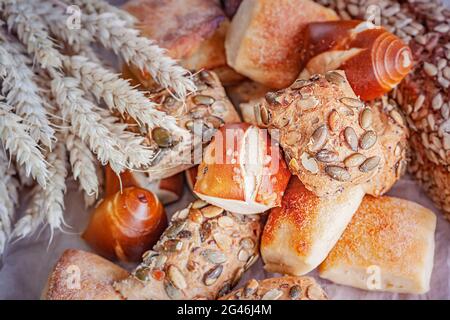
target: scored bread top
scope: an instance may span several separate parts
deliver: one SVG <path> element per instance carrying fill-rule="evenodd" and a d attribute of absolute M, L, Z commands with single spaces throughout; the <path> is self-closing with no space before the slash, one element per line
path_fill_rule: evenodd
<path fill-rule="evenodd" d="M 307 80 L 298 80 L 289 88 L 266 94 L 266 98 L 259 108 L 259 121 L 268 127 L 272 136 L 277 136 L 284 151 L 292 173 L 297 175 L 307 188 L 320 197 L 337 195 L 346 188 L 357 185 L 364 185 L 367 193 L 377 195 L 388 189 L 397 179 L 398 175 L 388 175 L 385 166 L 391 167 L 404 156 L 404 147 L 397 154 L 391 144 L 403 143 L 406 136 L 406 128 L 375 109 L 375 105 L 366 105 L 355 95 L 342 71 L 332 71 L 322 75 L 316 75 Z M 391 115 L 399 123 L 403 122 L 399 112 Z M 376 183 L 372 185 L 372 180 L 378 176 Z M 387 136 L 390 143 L 386 148 Z"/>

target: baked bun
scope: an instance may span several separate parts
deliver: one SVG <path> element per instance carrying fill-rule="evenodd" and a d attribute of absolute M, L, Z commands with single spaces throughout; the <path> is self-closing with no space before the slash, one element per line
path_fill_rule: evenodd
<path fill-rule="evenodd" d="M 245 123 L 228 124 L 221 127 L 205 150 L 203 160 L 199 166 L 197 178 L 194 188 L 195 195 L 207 202 L 233 212 L 244 214 L 252 214 L 264 212 L 273 207 L 280 205 L 282 196 L 291 175 L 284 160 L 277 144 L 272 144 L 267 131 Z"/>
<path fill-rule="evenodd" d="M 275 6 L 272 0 L 244 0 L 241 4 L 231 23 L 225 42 L 227 61 L 232 68 L 253 80 L 272 88 L 284 88 L 290 85 L 297 77 L 301 69 L 299 63 L 301 56 L 299 45 L 302 30 L 308 22 L 334 20 L 338 19 L 334 11 L 325 8 L 309 0 L 278 0 Z"/>
<path fill-rule="evenodd" d="M 194 77 L 199 90 L 195 94 L 188 96 L 185 102 L 175 100 L 169 91 L 163 90 L 150 94 L 149 98 L 158 104 L 160 109 L 164 111 L 169 115 L 176 117 L 179 126 L 187 129 L 187 135 L 181 139 L 174 138 L 170 131 L 160 128 L 155 128 L 150 132 L 145 128 L 139 126 L 130 118 L 125 115 L 125 122 L 129 123 L 129 130 L 149 137 L 145 141 L 151 149 L 155 150 L 156 156 L 151 167 L 140 169 L 146 172 L 152 181 L 170 177 L 194 165 L 193 161 L 201 161 L 192 158 L 193 150 L 199 150 L 202 145 L 209 143 L 218 128 L 225 123 L 240 122 L 239 115 L 229 101 L 219 80 L 213 72 L 203 71 Z"/>
<path fill-rule="evenodd" d="M 74 249 L 67 249 L 62 255 L 56 264 L 48 280 L 47 285 L 42 294 L 42 298 L 50 300 L 118 300 L 122 299 L 120 295 L 115 290 L 112 285 L 116 281 L 126 278 L 129 274 L 126 270 L 94 254 Z"/>
<path fill-rule="evenodd" d="M 197 200 L 184 209 L 174 214 L 170 225 L 154 248 L 144 254 L 142 262 L 128 279 L 117 282 L 114 286 L 125 299 L 187 299 L 214 299 L 227 293 L 237 284 L 243 273 L 256 261 L 258 256 L 261 227 L 260 216 L 255 216 L 234 214 L 217 207 L 209 205 L 201 200 Z"/>
<path fill-rule="evenodd" d="M 254 279 L 248 281 L 243 288 L 234 291 L 228 294 L 219 300 L 327 300 L 327 295 L 312 277 L 294 277 L 284 276 L 286 277 L 275 278 L 271 278 L 258 281 Z"/>
<path fill-rule="evenodd" d="M 302 43 L 302 62 L 306 65 L 298 78 L 307 79 L 314 74 L 323 74 L 329 71 L 338 69 L 345 71 L 348 80 L 356 95 L 367 102 L 379 97 L 393 89 L 411 70 L 413 66 L 413 59 L 411 49 L 399 38 L 382 27 L 378 26 L 366 21 L 352 20 L 350 21 L 333 21 L 310 23 L 304 28 Z"/>
<path fill-rule="evenodd" d="M 367 290 L 373 290 L 420 294 L 428 291 L 433 264 L 434 250 L 435 246 L 434 237 L 436 222 L 436 217 L 431 211 L 413 202 L 390 197 L 375 198 L 367 195 L 363 200 L 361 205 L 339 241 L 319 268 L 319 273 L 321 277 L 337 283 L 351 286 Z"/>
<path fill-rule="evenodd" d="M 269 128 L 272 135 L 278 136 L 291 172 L 299 177 L 304 186 L 319 197 L 333 196 L 357 185 L 362 185 L 367 194 L 378 195 L 390 188 L 397 179 L 397 175 L 384 176 L 385 170 L 391 170 L 405 156 L 404 147 L 396 151 L 385 147 L 384 143 L 388 140 L 391 144 L 404 146 L 407 132 L 401 114 L 396 110 L 391 110 L 388 116 L 384 116 L 372 105 L 366 105 L 356 97 L 342 71 L 331 71 L 323 75 L 316 75 L 308 80 L 297 80 L 293 85 L 286 89 L 266 94 L 266 101 L 259 106 L 258 121 Z M 378 174 L 382 177 L 376 184 L 371 182 Z"/>
<path fill-rule="evenodd" d="M 151 248 L 156 242 L 164 230 L 167 226 L 167 218 L 163 207 L 156 196 L 147 190 L 134 187 L 128 187 L 104 199 L 98 204 L 93 213 L 90 221 L 82 237 L 98 252 L 105 257 L 112 259 L 118 259 L 122 261 L 139 261 L 143 252 Z"/>
<path fill-rule="evenodd" d="M 290 181 L 282 201 L 282 206 L 271 210 L 261 238 L 261 253 L 266 271 L 294 275 L 303 275 L 314 269 L 322 262 L 341 236 L 361 202 L 364 195 L 363 189 L 359 186 L 349 189 L 335 197 L 320 198 L 306 188 L 294 175 Z"/>

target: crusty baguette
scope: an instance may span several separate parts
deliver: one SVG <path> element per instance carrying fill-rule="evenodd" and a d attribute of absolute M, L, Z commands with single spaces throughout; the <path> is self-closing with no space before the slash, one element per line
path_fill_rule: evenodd
<path fill-rule="evenodd" d="M 314 269 L 322 262 L 341 236 L 361 202 L 365 192 L 360 186 L 347 190 L 336 197 L 328 198 L 319 198 L 312 192 L 306 189 L 297 177 L 293 176 L 284 195 L 281 207 L 272 209 L 264 229 L 261 241 L 261 254 L 267 271 L 295 275 L 303 275 Z"/>
<path fill-rule="evenodd" d="M 231 23 L 229 31 L 226 38 L 225 45 L 228 64 L 238 72 L 271 88 L 283 88 L 289 86 L 296 78 L 300 71 L 300 56 L 299 43 L 303 27 L 309 22 L 318 21 L 337 20 L 337 16 L 332 10 L 324 8 L 310 0 L 280 0 L 275 2 L 271 0 L 244 0 L 241 4 Z"/>
<path fill-rule="evenodd" d="M 367 195 L 339 241 L 319 268 L 320 276 L 334 282 L 363 289 L 407 293 L 424 293 L 428 291 L 433 264 L 434 250 L 434 235 L 436 224 L 436 217 L 431 211 L 413 202 L 387 196 L 376 198 Z"/>
<path fill-rule="evenodd" d="M 284 276 L 286 277 L 263 279 L 265 280 L 258 281 L 254 279 L 248 281 L 243 288 L 233 291 L 219 300 L 327 300 L 327 295 L 312 277 L 300 277 Z"/>
<path fill-rule="evenodd" d="M 43 292 L 42 298 L 50 300 L 120 300 L 122 298 L 113 287 L 113 282 L 126 278 L 129 274 L 127 271 L 103 258 L 91 253 L 73 249 L 68 249 L 63 254 L 58 261 L 49 277 L 46 287 Z"/>

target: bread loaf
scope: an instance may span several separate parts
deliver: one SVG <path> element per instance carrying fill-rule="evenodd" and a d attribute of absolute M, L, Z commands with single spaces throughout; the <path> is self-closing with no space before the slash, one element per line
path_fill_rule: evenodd
<path fill-rule="evenodd" d="M 254 279 L 248 281 L 243 288 L 233 291 L 219 300 L 327 300 L 327 295 L 323 290 L 316 282 L 313 278 L 307 277 L 294 277 L 284 276 L 286 277 L 263 279 L 265 280 L 258 281 Z"/>
<path fill-rule="evenodd" d="M 434 235 L 436 224 L 436 217 L 431 211 L 413 202 L 385 196 L 377 198 L 366 196 L 363 200 L 361 205 L 339 241 L 319 268 L 319 273 L 321 277 L 337 283 L 351 286 L 367 290 L 372 290 L 422 294 L 428 291 L 433 264 L 434 250 Z"/>
<path fill-rule="evenodd" d="M 272 88 L 284 88 L 290 85 L 296 78 L 300 71 L 300 54 L 299 46 L 302 30 L 307 23 L 314 21 L 320 21 L 337 20 L 337 16 L 334 12 L 319 5 L 310 0 L 280 0 L 275 3 L 270 0 L 243 0 L 231 23 L 225 42 L 227 61 L 232 68 L 253 80 Z"/>

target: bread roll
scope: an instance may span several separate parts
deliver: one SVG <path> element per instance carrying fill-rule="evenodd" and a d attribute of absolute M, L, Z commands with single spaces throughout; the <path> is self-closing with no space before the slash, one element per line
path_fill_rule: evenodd
<path fill-rule="evenodd" d="M 378 198 L 366 196 L 341 238 L 337 243 L 319 269 L 320 276 L 334 282 L 367 290 L 373 290 L 419 294 L 428 292 L 433 264 L 434 250 L 435 246 L 434 236 L 436 224 L 436 217 L 431 211 L 413 202 L 385 196 Z"/>
<path fill-rule="evenodd" d="M 228 293 L 239 280 L 243 272 L 255 262 L 258 256 L 261 225 L 259 216 L 240 215 L 228 212 L 220 208 L 209 205 L 201 200 L 197 200 L 188 207 L 176 213 L 172 218 L 171 224 L 152 251 L 147 252 L 143 257 L 143 261 L 128 279 L 117 282 L 114 286 L 125 299 L 214 299 L 218 296 Z"/>
<path fill-rule="evenodd" d="M 116 281 L 126 278 L 129 274 L 127 271 L 112 263 L 94 254 L 78 250 L 68 249 L 62 255 L 58 261 L 49 277 L 47 285 L 42 294 L 42 299 L 55 300 L 119 300 L 123 298 L 115 290 L 112 284 Z"/>
<path fill-rule="evenodd" d="M 300 71 L 300 55 L 299 44 L 302 30 L 307 23 L 314 21 L 320 21 L 337 20 L 337 16 L 334 12 L 319 5 L 310 0 L 280 0 L 275 2 L 270 0 L 244 0 L 241 4 L 231 23 L 225 42 L 227 61 L 232 68 L 253 80 L 272 88 L 284 88 L 290 85 L 296 78 Z"/>
<path fill-rule="evenodd" d="M 273 208 L 270 213 L 264 229 L 261 241 L 261 254 L 265 264 L 264 268 L 269 272 L 273 272 L 294 275 L 303 275 L 317 267 L 326 257 L 341 236 L 361 202 L 364 195 L 363 189 L 357 186 L 347 190 L 335 197 L 320 198 L 306 188 L 297 177 L 293 176 L 287 188 L 280 208 Z"/>
<path fill-rule="evenodd" d="M 327 300 L 327 295 L 323 290 L 316 282 L 313 278 L 307 277 L 293 277 L 285 276 L 285 277 L 265 279 L 258 281 L 254 279 L 248 281 L 243 288 L 234 291 L 219 299 L 221 300 Z"/>

